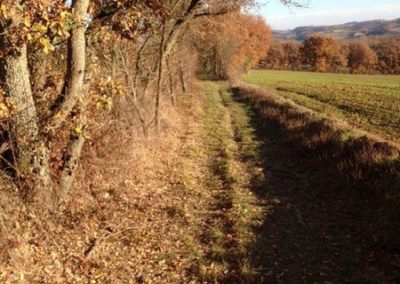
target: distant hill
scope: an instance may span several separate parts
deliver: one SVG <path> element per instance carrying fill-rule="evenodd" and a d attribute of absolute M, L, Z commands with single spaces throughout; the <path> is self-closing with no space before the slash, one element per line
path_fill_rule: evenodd
<path fill-rule="evenodd" d="M 340 25 L 324 26 L 310 26 L 298 27 L 292 30 L 274 30 L 273 32 L 274 36 L 277 41 L 286 41 L 291 40 L 298 41 L 302 41 L 309 37 L 310 35 L 315 34 L 332 37 L 336 39 L 353 39 L 365 36 L 369 37 L 374 36 L 383 36 L 400 37 L 400 18 L 393 20 L 378 20 L 359 22 L 352 22 Z"/>

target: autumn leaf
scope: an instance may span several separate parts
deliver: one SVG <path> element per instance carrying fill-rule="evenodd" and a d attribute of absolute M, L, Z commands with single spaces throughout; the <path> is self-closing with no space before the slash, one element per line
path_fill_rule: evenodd
<path fill-rule="evenodd" d="M 55 50 L 55 47 L 50 43 L 49 39 L 45 38 L 41 38 L 40 41 L 39 41 L 42 47 L 43 52 L 47 54 Z"/>

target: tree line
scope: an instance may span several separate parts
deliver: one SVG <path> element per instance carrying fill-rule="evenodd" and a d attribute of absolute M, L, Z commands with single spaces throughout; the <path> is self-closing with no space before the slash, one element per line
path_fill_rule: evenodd
<path fill-rule="evenodd" d="M 386 38 L 379 38 L 354 40 L 350 41 L 340 40 L 336 40 L 330 37 L 325 37 L 317 35 L 312 35 L 302 43 L 292 42 L 282 42 L 274 43 L 267 52 L 267 56 L 260 61 L 260 67 L 278 70 L 296 70 L 320 72 L 339 72 L 362 73 L 400 74 L 400 39 Z"/>

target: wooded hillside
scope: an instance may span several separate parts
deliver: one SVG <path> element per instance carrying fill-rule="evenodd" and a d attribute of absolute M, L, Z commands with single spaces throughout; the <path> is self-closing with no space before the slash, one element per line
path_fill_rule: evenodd
<path fill-rule="evenodd" d="M 400 19 L 395 19 L 393 20 L 378 20 L 359 22 L 353 22 L 339 25 L 325 26 L 310 26 L 298 27 L 292 30 L 274 30 L 273 33 L 277 41 L 289 41 L 287 40 L 303 41 L 310 36 L 314 34 L 327 37 L 331 37 L 337 40 L 346 40 L 367 37 L 400 37 Z"/>

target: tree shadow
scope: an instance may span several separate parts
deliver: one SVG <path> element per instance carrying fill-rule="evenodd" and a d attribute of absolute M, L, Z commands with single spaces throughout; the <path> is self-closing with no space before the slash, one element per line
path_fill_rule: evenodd
<path fill-rule="evenodd" d="M 258 144 L 257 154 L 262 164 L 265 179 L 255 178 L 252 183 L 254 192 L 263 204 L 265 218 L 258 226 L 253 228 L 256 233 L 256 240 L 248 246 L 251 264 L 258 273 L 258 277 L 254 282 L 261 283 L 393 283 L 398 280 L 400 269 L 400 252 L 398 236 L 394 230 L 393 219 L 399 226 L 399 218 L 396 209 L 399 201 L 386 198 L 393 188 L 387 188 L 389 181 L 383 181 L 381 177 L 373 176 L 367 179 L 350 179 L 348 175 L 338 169 L 338 160 L 329 143 L 317 149 L 305 148 L 289 131 L 274 121 L 263 119 L 256 109 L 252 107 L 249 112 L 252 127 L 256 130 L 254 134 Z M 234 94 L 234 99 L 245 105 L 252 105 L 247 101 L 243 100 Z M 243 159 L 249 159 L 244 154 Z"/>

